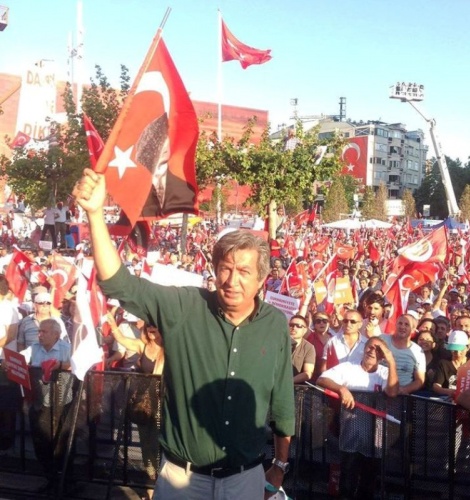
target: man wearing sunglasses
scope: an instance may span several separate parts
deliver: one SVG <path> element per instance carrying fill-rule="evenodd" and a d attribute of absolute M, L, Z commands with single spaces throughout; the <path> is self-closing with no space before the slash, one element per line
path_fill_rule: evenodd
<path fill-rule="evenodd" d="M 349 361 L 353 363 L 360 363 L 364 352 L 364 346 L 367 339 L 361 335 L 360 330 L 363 320 L 361 314 L 356 310 L 347 310 L 342 321 L 342 329 L 330 339 L 325 346 L 323 353 L 320 371 L 322 374 L 325 370 L 345 361 Z"/>
<path fill-rule="evenodd" d="M 311 332 L 306 339 L 309 342 L 314 346 L 317 359 L 316 361 L 312 378 L 312 382 L 315 383 L 321 373 L 320 369 L 321 367 L 321 359 L 326 343 L 331 339 L 332 335 L 330 332 L 330 317 L 324 312 L 317 312 L 312 316 Z"/>
<path fill-rule="evenodd" d="M 304 338 L 307 332 L 308 328 L 306 319 L 302 316 L 298 314 L 292 316 L 289 322 L 289 327 L 291 339 L 293 344 L 292 349 L 292 364 L 293 366 L 294 384 L 301 384 L 311 379 L 313 374 L 316 355 L 314 346 Z"/>

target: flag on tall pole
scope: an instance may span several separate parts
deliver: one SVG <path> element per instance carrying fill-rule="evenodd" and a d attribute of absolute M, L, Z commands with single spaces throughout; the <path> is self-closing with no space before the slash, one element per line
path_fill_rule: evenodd
<path fill-rule="evenodd" d="M 245 69 L 249 66 L 255 64 L 259 65 L 268 62 L 272 58 L 270 49 L 264 50 L 256 49 L 245 44 L 238 40 L 230 31 L 223 20 L 221 18 L 222 40 L 221 38 L 222 48 L 222 61 L 225 62 L 235 60 L 239 61 L 243 69 Z"/>
<path fill-rule="evenodd" d="M 161 36 L 162 29 L 159 28 L 96 166 L 96 172 L 105 173 L 109 193 L 125 212 L 132 227 L 147 207 L 151 209 L 146 218 L 156 218 L 178 212 L 198 213 L 195 168 L 195 154 L 199 132 L 197 119 L 193 105 Z"/>

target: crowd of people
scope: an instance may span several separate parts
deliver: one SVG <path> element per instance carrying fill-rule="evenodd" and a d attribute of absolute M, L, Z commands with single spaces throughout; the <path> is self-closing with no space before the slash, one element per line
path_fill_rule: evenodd
<path fill-rule="evenodd" d="M 345 409 L 352 410 L 355 402 L 351 390 L 382 390 L 389 396 L 416 394 L 455 401 L 458 371 L 467 361 L 470 330 L 470 302 L 465 254 L 467 234 L 449 234 L 446 260 L 441 266 L 434 282 L 427 282 L 407 294 L 404 312 L 396 318 L 393 332 L 384 330 L 393 305 L 384 292 L 393 259 L 398 256 L 400 249 L 424 237 L 421 228 L 413 229 L 403 221 L 386 230 L 327 231 L 317 220 L 307 222 L 281 214 L 275 239 L 260 238 L 247 231 L 222 231 L 212 222 L 190 226 L 182 249 L 182 228 L 152 224 L 147 255 L 137 252 L 132 244 L 123 247 L 120 238 L 110 237 L 102 213 L 104 185 L 101 176 L 87 172 L 78 184 L 74 193 L 90 224 L 90 241 L 66 245 L 67 230 L 59 229 L 59 239 L 54 241 L 61 206 L 51 210 L 55 218 L 44 222 L 42 241 L 49 231 L 53 250 L 27 247 L 21 252 L 38 265 L 44 275 L 52 274 L 51 259 L 59 251 L 73 264 L 86 257 L 94 261 L 102 289 L 108 299 L 108 315 L 98 331 L 105 351 L 104 368 L 162 374 L 165 365 L 165 422 L 161 441 L 165 456 L 155 492 L 161 498 L 172 498 L 181 486 L 205 490 L 219 478 L 232 477 L 230 489 L 243 487 L 249 496 L 264 489 L 265 479 L 278 490 L 288 469 L 288 448 L 294 420 L 292 384 L 312 383 L 336 391 Z M 4 360 L 3 347 L 23 353 L 28 363 L 51 373 L 69 369 L 73 340 L 76 285 L 69 289 L 60 307 L 53 307 L 55 280 L 31 278 L 30 289 L 22 302 L 13 296 L 4 274 L 0 276 L 0 359 Z M 148 273 L 156 263 L 201 275 L 202 289 L 164 287 L 139 279 L 146 267 Z M 347 498 L 374 494 L 364 491 L 360 476 L 371 464 L 351 449 L 343 450 L 341 492 Z M 321 279 L 327 279 L 326 269 L 335 276 L 348 279 L 352 298 L 348 302 L 328 304 L 314 286 Z M 272 466 L 261 480 L 259 469 L 266 414 L 270 403 L 276 450 Z M 263 300 L 271 293 L 298 298 L 298 308 L 286 316 Z M 1 450 L 11 447 L 16 414 L 10 409 L 2 409 Z M 156 476 L 155 445 L 143 447 L 143 456 L 149 476 Z M 4 244 L 0 248 L 0 266 L 5 273 L 15 249 Z M 237 416 L 234 402 L 243 396 L 247 413 Z M 16 390 L 2 369 L 2 391 Z M 140 425 L 141 439 L 147 444 L 152 442 L 148 429 Z M 288 286 L 296 264 L 300 286 Z M 38 458 L 44 455 L 44 441 L 34 441 Z M 32 430 L 39 418 L 37 410 L 30 412 Z M 188 471 L 194 471 L 194 484 L 184 483 Z M 252 437 L 236 444 L 242 430 Z M 467 405 L 468 393 L 461 393 L 459 402 Z M 206 354 L 210 353 L 214 366 L 208 369 Z M 336 254 L 335 267 L 327 266 Z M 209 416 L 205 408 L 215 409 Z M 338 246 L 349 252 L 338 252 Z"/>

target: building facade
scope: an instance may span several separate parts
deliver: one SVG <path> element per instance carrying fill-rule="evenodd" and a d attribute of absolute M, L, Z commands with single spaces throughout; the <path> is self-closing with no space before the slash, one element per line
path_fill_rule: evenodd
<path fill-rule="evenodd" d="M 408 131 L 404 125 L 400 123 L 388 124 L 380 121 L 356 122 L 338 122 L 326 120 L 320 122 L 319 138 L 327 138 L 334 134 L 339 132 L 348 139 L 348 143 L 343 150 L 342 157 L 344 163 L 343 174 L 348 174 L 357 178 L 361 186 L 372 186 L 376 191 L 382 182 L 387 186 L 390 199 L 400 199 L 405 188 L 413 192 L 420 186 L 426 172 L 426 164 L 428 148 L 424 143 L 424 134 L 422 130 Z"/>

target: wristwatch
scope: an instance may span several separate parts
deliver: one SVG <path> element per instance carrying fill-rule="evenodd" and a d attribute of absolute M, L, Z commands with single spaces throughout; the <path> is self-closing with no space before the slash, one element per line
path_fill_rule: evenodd
<path fill-rule="evenodd" d="M 273 458 L 272 460 L 272 464 L 280 468 L 283 472 L 286 475 L 290 468 L 290 466 L 289 462 L 283 462 L 280 460 L 276 458 Z"/>

